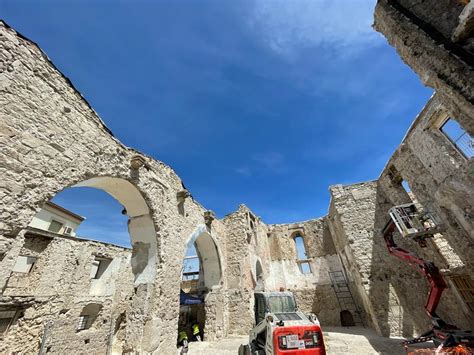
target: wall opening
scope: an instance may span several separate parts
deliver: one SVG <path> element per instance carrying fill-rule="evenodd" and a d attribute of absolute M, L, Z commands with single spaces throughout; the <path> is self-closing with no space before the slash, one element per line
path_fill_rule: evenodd
<path fill-rule="evenodd" d="M 183 340 L 192 341 L 202 340 L 205 336 L 206 316 L 206 302 L 207 296 L 213 289 L 213 287 L 220 285 L 221 279 L 221 263 L 217 246 L 213 238 L 205 229 L 199 228 L 190 238 L 187 246 L 181 274 L 180 305 L 180 310 L 178 322 L 178 345 L 183 345 Z"/>
<path fill-rule="evenodd" d="M 419 202 L 413 192 L 411 188 L 409 183 L 405 180 L 401 180 L 400 184 L 403 189 L 407 194 L 412 202 L 416 204 L 418 208 L 422 206 L 418 204 L 420 203 Z"/>
<path fill-rule="evenodd" d="M 312 272 L 311 270 L 310 261 L 308 258 L 304 239 L 301 234 L 296 234 L 293 238 L 295 239 L 294 240 L 296 251 L 297 260 L 296 261 L 298 265 L 299 269 L 302 274 L 308 274 Z"/>
<path fill-rule="evenodd" d="M 92 303 L 87 305 L 86 305 L 81 312 L 80 316 L 79 317 L 77 326 L 76 331 L 80 331 L 88 329 L 92 327 L 102 309 L 102 305 L 97 303 Z"/>
<path fill-rule="evenodd" d="M 348 310 L 344 310 L 340 312 L 340 318 L 341 326 L 345 326 L 346 327 L 351 326 L 355 326 L 355 322 L 352 313 Z"/>
<path fill-rule="evenodd" d="M 440 130 L 457 149 L 462 155 L 468 159 L 474 157 L 474 138 L 455 120 L 449 117 L 443 124 L 440 128 Z"/>
<path fill-rule="evenodd" d="M 405 191 L 406 191 L 409 195 L 412 191 L 407 181 L 405 180 L 403 180 L 401 184 Z"/>
<path fill-rule="evenodd" d="M 255 276 L 256 280 L 255 290 L 258 291 L 264 291 L 265 287 L 264 286 L 264 282 L 263 269 L 260 260 L 257 260 L 255 268 Z"/>
<path fill-rule="evenodd" d="M 8 331 L 11 325 L 15 323 L 15 322 L 18 318 L 21 311 L 17 308 L 9 307 L 0 307 L 0 337 L 4 336 Z"/>
<path fill-rule="evenodd" d="M 125 341 L 125 331 L 126 319 L 126 315 L 125 313 L 121 313 L 115 320 L 115 322 L 113 332 L 111 335 L 112 338 L 111 343 L 112 354 L 122 354 L 123 352 L 123 348 Z"/>
<path fill-rule="evenodd" d="M 132 247 L 132 256 L 131 263 L 135 286 L 153 282 L 155 276 L 157 259 L 157 244 L 155 228 L 148 205 L 138 189 L 130 182 L 124 179 L 111 177 L 95 177 L 76 184 L 60 192 L 53 198 L 54 202 L 46 202 L 39 213 L 35 216 L 29 226 L 36 230 L 44 230 L 56 234 L 100 241 L 126 247 Z M 107 270 L 109 262 L 104 258 L 95 258 L 90 262 L 98 264 L 92 267 L 91 274 L 91 279 L 100 279 Z"/>
<path fill-rule="evenodd" d="M 94 331 L 103 331 L 113 315 L 112 297 L 119 280 L 130 280 L 130 288 L 126 288 L 123 292 L 132 292 L 134 285 L 137 297 L 141 301 L 132 311 L 148 312 L 146 302 L 150 302 L 146 296 L 155 280 L 158 260 L 157 238 L 150 208 L 138 188 L 126 179 L 107 177 L 95 177 L 64 189 L 53 197 L 55 202 L 48 201 L 44 203 L 28 225 L 25 231 L 23 244 L 16 253 L 17 261 L 11 267 L 11 272 L 5 285 L 4 294 L 22 297 L 40 295 L 46 292 L 55 292 L 56 288 L 49 290 L 50 285 L 60 286 L 72 292 L 77 299 L 86 300 L 93 300 L 93 304 L 87 306 L 82 311 L 75 308 L 73 317 L 60 317 L 60 309 L 51 308 L 51 313 L 44 317 L 44 328 L 51 322 L 53 327 L 71 323 L 63 331 L 73 333 L 94 327 Z M 83 243 L 82 239 L 93 240 L 124 246 L 132 246 L 132 250 L 121 250 L 114 246 L 105 246 Z M 85 220 L 81 215 L 92 216 L 100 216 L 99 222 L 89 228 L 81 229 Z M 9 314 L 3 312 L 1 324 L 10 324 Z M 55 280 L 70 280 L 71 286 L 54 283 Z M 92 326 L 99 312 L 103 313 L 102 321 Z M 91 196 L 99 196 L 98 200 L 87 200 Z M 126 321 L 137 322 L 136 318 L 129 317 Z M 97 238 L 100 233 L 110 239 Z M 128 305 L 122 302 L 119 306 L 127 309 Z M 81 283 L 81 287 L 74 288 L 77 283 Z M 113 213 L 107 210 L 111 205 Z"/>

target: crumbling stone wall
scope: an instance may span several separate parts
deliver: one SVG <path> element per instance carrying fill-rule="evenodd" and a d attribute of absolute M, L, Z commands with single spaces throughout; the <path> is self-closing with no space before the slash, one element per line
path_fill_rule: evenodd
<path fill-rule="evenodd" d="M 188 238 L 204 224 L 215 240 L 222 268 L 222 278 L 219 284 L 214 286 L 206 297 L 206 328 L 208 340 L 226 335 L 230 332 L 246 334 L 253 324 L 253 292 L 257 283 L 257 261 L 261 270 L 264 283 L 270 274 L 272 260 L 268 245 L 268 227 L 244 206 L 222 220 L 205 221 L 205 209 L 191 198 L 183 198 L 183 184 L 170 167 L 122 145 L 111 133 L 72 85 L 53 65 L 37 46 L 2 23 L 0 27 L 3 67 L 1 75 L 1 111 L 2 177 L 4 177 L 1 196 L 2 218 L 0 233 L 1 246 L 5 253 L 0 270 L 0 279 L 7 296 L 10 291 L 6 285 L 12 280 L 11 269 L 24 244 L 26 226 L 42 204 L 64 188 L 76 185 L 100 188 L 110 193 L 122 203 L 130 217 L 129 227 L 132 239 L 132 269 L 135 280 L 135 287 L 126 318 L 124 351 L 171 352 L 175 345 L 179 304 L 180 271 Z M 153 271 L 153 278 L 141 279 L 144 267 Z M 136 198 L 144 201 L 138 214 Z M 74 269 L 74 259 L 63 267 Z M 130 195 L 122 195 L 124 190 L 130 189 Z M 148 218 L 152 224 L 141 223 Z M 40 288 L 49 286 L 46 281 Z M 138 236 L 132 232 L 138 228 Z"/>
<path fill-rule="evenodd" d="M 298 223 L 275 225 L 269 225 L 268 239 L 271 256 L 270 272 L 266 282 L 270 291 L 278 290 L 281 288 L 294 292 L 299 308 L 305 312 L 311 312 L 316 314 L 323 325 L 340 325 L 339 314 L 341 310 L 334 292 L 329 275 L 329 271 L 341 271 L 342 267 L 338 258 L 327 223 L 327 218 L 323 217 L 318 219 Z M 298 267 L 296 244 L 294 238 L 298 235 L 303 238 L 308 259 L 310 263 L 311 273 L 303 274 Z"/>
<path fill-rule="evenodd" d="M 447 227 L 447 232 L 436 236 L 426 249 L 411 240 L 405 240 L 397 236 L 397 243 L 402 247 L 413 251 L 425 259 L 433 261 L 440 267 L 448 281 L 451 275 L 473 275 L 472 262 L 472 220 L 471 216 L 473 180 L 469 172 L 472 168 L 472 162 L 463 157 L 435 124 L 446 111 L 435 95 L 415 121 L 401 145 L 390 160 L 378 181 L 345 186 L 339 185 L 331 187 L 330 225 L 336 247 L 363 307 L 370 324 L 383 335 L 410 336 L 421 333 L 431 326 L 424 309 L 428 287 L 425 279 L 396 258 L 389 255 L 382 237 L 382 230 L 389 219 L 388 210 L 393 206 L 412 202 L 412 198 L 402 186 L 402 180 L 407 181 L 418 203 L 439 213 Z M 473 328 L 472 318 L 456 291 L 452 288 L 445 291 L 438 312 L 443 319 L 465 328 Z"/>
<path fill-rule="evenodd" d="M 446 231 L 435 236 L 426 249 L 415 246 L 415 250 L 425 259 L 434 261 L 441 269 L 450 286 L 443 296 L 439 312 L 442 317 L 462 328 L 474 328 L 474 320 L 472 311 L 467 310 L 463 301 L 460 297 L 451 281 L 452 277 L 460 275 L 470 277 L 474 274 L 474 232 L 472 202 L 474 198 L 474 178 L 471 173 L 474 167 L 474 161 L 465 158 L 461 153 L 440 130 L 438 124 L 440 117 L 452 116 L 436 95 L 427 104 L 412 126 L 403 142 L 389 161 L 379 180 L 379 187 L 394 204 L 400 201 L 410 201 L 400 184 L 403 179 L 408 183 L 417 202 L 435 212 L 439 216 L 446 227 Z M 411 242 L 410 248 L 414 248 Z"/>
<path fill-rule="evenodd" d="M 444 114 L 453 117 L 472 135 L 474 130 L 471 32 L 466 19 L 473 17 L 470 9 L 455 1 L 378 0 L 375 16 L 375 28 L 386 35 L 405 61 L 418 72 L 424 82 L 438 91 L 414 123 L 377 181 L 330 188 L 331 200 L 328 216 L 305 222 L 280 225 L 266 225 L 245 206 L 220 220 L 209 218 L 210 214 L 184 190 L 182 182 L 171 168 L 120 143 L 82 97 L 36 45 L 0 21 L 0 217 L 0 304 L 21 305 L 26 311 L 1 345 L 0 351 L 36 352 L 49 320 L 54 320 L 48 339 L 51 352 L 68 352 L 79 348 L 101 353 L 114 341 L 108 335 L 115 333 L 123 352 L 174 353 L 178 322 L 181 267 L 189 237 L 200 230 L 212 236 L 218 250 L 222 276 L 208 291 L 205 305 L 207 338 L 214 340 L 231 333 L 246 334 L 253 325 L 253 293 L 255 289 L 276 290 L 283 288 L 294 292 L 301 309 L 316 313 L 324 325 L 339 325 L 339 307 L 328 277 L 328 271 L 344 271 L 354 296 L 368 324 L 384 335 L 412 336 L 428 329 L 429 322 L 423 310 L 427 286 L 424 278 L 387 253 L 381 234 L 392 205 L 410 202 L 412 197 L 401 186 L 402 179 L 408 182 L 418 203 L 427 204 L 440 214 L 447 227 L 446 233 L 434 237 L 428 248 L 420 248 L 409 240 L 400 240 L 399 244 L 440 265 L 452 288 L 445 293 L 439 312 L 446 320 L 468 328 L 473 326 L 473 320 L 450 279 L 456 275 L 473 275 L 473 161 L 465 159 L 438 129 Z M 88 186 L 103 189 L 122 203 L 128 214 L 133 250 L 128 254 L 130 277 L 116 279 L 104 288 L 112 291 L 99 295 L 83 294 L 85 284 L 91 281 L 82 269 L 96 254 L 113 256 L 122 252 L 90 242 L 80 242 L 80 247 L 73 248 L 75 241 L 28 237 L 27 225 L 43 203 L 65 188 L 72 186 Z M 84 306 L 99 299 L 102 307 L 94 330 L 75 333 L 75 322 Z M 296 262 L 294 232 L 304 236 L 313 273 L 302 276 Z M 11 272 L 17 257 L 23 253 L 38 255 L 37 272 L 22 278 Z"/>
<path fill-rule="evenodd" d="M 120 314 L 129 314 L 129 300 L 133 294 L 133 276 L 130 264 L 131 253 L 129 249 L 92 241 L 63 237 L 50 233 L 33 229 L 28 229 L 20 254 L 38 257 L 30 273 L 12 273 L 1 298 L 1 306 L 12 306 L 23 314 L 12 325 L 0 343 L 0 353 L 37 353 L 41 344 L 41 338 L 45 340 L 44 349 L 51 353 L 61 354 L 81 349 L 85 352 L 94 353 L 106 353 L 111 343 L 110 335 L 114 325 L 115 318 Z M 91 294 L 91 286 L 93 281 L 90 277 L 92 261 L 96 255 L 106 256 L 112 260 L 110 277 L 103 281 L 114 291 L 101 296 Z M 87 304 L 96 304 L 102 307 L 97 317 L 89 329 L 77 331 L 80 313 Z"/>
<path fill-rule="evenodd" d="M 371 317 L 376 314 L 373 306 L 367 296 L 366 290 L 369 289 L 369 281 L 372 276 L 370 268 L 371 262 L 378 263 L 381 259 L 373 260 L 374 256 L 371 252 L 373 239 L 376 182 L 368 182 L 348 186 L 336 185 L 330 187 L 331 199 L 328 217 L 328 223 L 336 250 L 341 260 L 353 295 L 357 303 L 363 311 L 363 316 L 369 325 L 380 331 L 379 323 Z"/>
<path fill-rule="evenodd" d="M 247 334 L 254 324 L 253 303 L 253 293 L 256 283 L 252 276 L 252 268 L 250 248 L 249 245 L 255 237 L 254 233 L 249 222 L 249 209 L 242 204 L 237 211 L 224 217 L 222 221 L 226 227 L 227 233 L 227 277 L 228 287 L 227 294 L 229 325 L 229 332 L 236 334 Z"/>
<path fill-rule="evenodd" d="M 447 228 L 443 235 L 436 235 L 429 244 L 429 248 L 416 251 L 428 259 L 434 259 L 441 268 L 450 287 L 443 296 L 439 312 L 447 320 L 461 327 L 473 328 L 473 316 L 455 288 L 453 277 L 460 275 L 473 278 L 472 251 L 474 231 L 473 226 L 473 161 L 466 159 L 450 141 L 439 131 L 439 123 L 448 116 L 456 120 L 470 135 L 474 136 L 474 45 L 474 5 L 472 1 L 447 1 L 379 0 L 375 10 L 375 29 L 383 34 L 405 62 L 417 73 L 424 84 L 435 89 L 437 93 L 428 103 L 408 132 L 406 137 L 388 163 L 379 180 L 379 195 L 385 200 L 386 206 L 378 206 L 382 212 L 391 203 L 407 202 L 409 198 L 400 185 L 402 179 L 408 183 L 416 200 L 422 205 L 430 208 L 439 214 Z M 420 308 L 422 302 L 410 299 L 409 305 Z M 418 312 L 413 309 L 412 316 L 418 318 Z"/>
<path fill-rule="evenodd" d="M 158 351 L 162 353 L 174 351 L 176 338 L 179 303 L 180 270 L 185 251 L 186 239 L 198 225 L 203 224 L 205 209 L 192 199 L 188 198 L 178 208 L 177 193 L 183 190 L 182 182 L 172 169 L 162 163 L 124 146 L 115 138 L 84 99 L 74 88 L 67 78 L 62 75 L 36 45 L 1 22 L 0 27 L 0 59 L 2 63 L 0 77 L 0 139 L 2 164 L 0 171 L 2 178 L 0 197 L 1 208 L 0 239 L 3 245 L 8 245 L 0 270 L 0 288 L 4 288 L 10 276 L 10 272 L 24 242 L 25 228 L 43 203 L 65 188 L 85 181 L 118 197 L 122 191 L 116 187 L 117 181 L 132 187 L 133 193 L 144 201 L 141 207 L 128 195 L 119 200 L 129 212 L 135 210 L 136 214 L 130 216 L 130 227 L 139 226 L 142 220 L 149 221 L 132 238 L 132 269 L 138 282 L 132 301 L 131 314 L 127 319 L 127 349 L 146 352 Z M 142 270 L 148 270 L 146 277 L 140 280 Z M 225 259 L 225 247 L 221 255 Z"/>
<path fill-rule="evenodd" d="M 443 1 L 431 0 L 427 1 L 409 0 L 378 0 L 375 10 L 375 19 L 374 28 L 385 36 L 390 44 L 395 47 L 402 60 L 417 73 L 424 84 L 436 90 L 439 100 L 470 134 L 474 136 L 474 73 L 472 69 L 474 65 L 473 19 L 474 15 L 472 1 L 468 6 L 466 1 L 450 0 Z"/>

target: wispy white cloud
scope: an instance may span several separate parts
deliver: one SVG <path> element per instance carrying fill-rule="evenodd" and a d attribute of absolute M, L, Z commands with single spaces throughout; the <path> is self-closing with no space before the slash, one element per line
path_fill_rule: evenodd
<path fill-rule="evenodd" d="M 362 47 L 375 44 L 380 38 L 371 27 L 373 20 L 373 12 L 375 5 L 375 0 L 266 0 L 254 2 L 253 16 L 249 20 L 253 29 L 259 33 L 267 44 L 278 53 L 291 56 L 299 49 L 327 44 L 340 53 L 350 54 Z"/>
<path fill-rule="evenodd" d="M 278 152 L 270 151 L 271 152 L 266 152 L 253 155 L 253 159 L 259 167 L 271 172 L 276 173 L 281 173 L 286 171 L 285 160 L 284 155 Z"/>
<path fill-rule="evenodd" d="M 251 169 L 247 166 L 240 166 L 242 167 L 235 168 L 234 171 L 239 174 L 245 176 L 251 176 L 252 174 L 252 173 Z"/>
<path fill-rule="evenodd" d="M 268 151 L 254 154 L 248 162 L 248 164 L 240 166 L 234 169 L 235 172 L 241 175 L 248 177 L 253 176 L 257 174 L 279 174 L 283 173 L 287 171 L 287 163 L 284 155 L 278 152 L 274 151 Z"/>

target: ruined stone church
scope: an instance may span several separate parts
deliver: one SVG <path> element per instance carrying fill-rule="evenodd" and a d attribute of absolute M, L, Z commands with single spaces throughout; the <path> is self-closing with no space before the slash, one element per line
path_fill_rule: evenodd
<path fill-rule="evenodd" d="M 0 26 L 0 353 L 74 353 L 78 348 L 85 353 L 175 353 L 180 310 L 179 291 L 195 289 L 204 299 L 197 316 L 208 340 L 218 340 L 233 334 L 247 334 L 254 324 L 253 294 L 255 290 L 277 291 L 282 289 L 294 292 L 300 310 L 317 314 L 322 325 L 361 325 L 373 329 L 381 335 L 410 337 L 421 333 L 431 326 L 423 309 L 429 284 L 417 271 L 389 255 L 382 235 L 390 207 L 414 202 L 436 212 L 446 229 L 429 240 L 425 248 L 398 235 L 399 244 L 436 263 L 449 283 L 437 313 L 462 328 L 474 329 L 474 173 L 473 148 L 474 122 L 474 3 L 467 1 L 378 0 L 374 28 L 383 34 L 403 59 L 435 93 L 414 119 L 404 138 L 376 180 L 348 185 L 330 185 L 331 198 L 327 215 L 307 221 L 284 224 L 267 224 L 244 205 L 221 219 L 196 201 L 172 168 L 151 157 L 126 146 L 116 139 L 84 98 L 33 41 L 24 37 L 2 21 Z M 104 190 L 125 206 L 132 249 L 79 238 L 73 232 L 81 221 L 81 217 L 48 201 L 65 188 L 82 186 Z M 196 248 L 200 265 L 197 279 L 183 280 L 182 266 L 186 250 L 191 243 Z M 451 137 L 445 127 L 455 123 L 464 133 L 462 137 Z"/>

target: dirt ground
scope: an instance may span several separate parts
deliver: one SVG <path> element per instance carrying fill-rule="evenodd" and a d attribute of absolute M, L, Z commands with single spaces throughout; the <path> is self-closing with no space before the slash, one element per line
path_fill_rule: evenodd
<path fill-rule="evenodd" d="M 387 354 L 402 355 L 406 354 L 405 350 L 401 343 L 404 340 L 400 338 L 385 338 L 378 335 L 370 329 L 359 327 L 326 327 L 324 330 L 324 337 L 327 353 L 336 355 L 343 354 L 359 354 L 363 355 L 374 354 Z M 238 337 L 231 337 L 215 342 L 190 343 L 188 354 L 191 355 L 233 355 L 237 354 L 240 344 L 248 342 L 248 337 L 244 336 Z"/>

